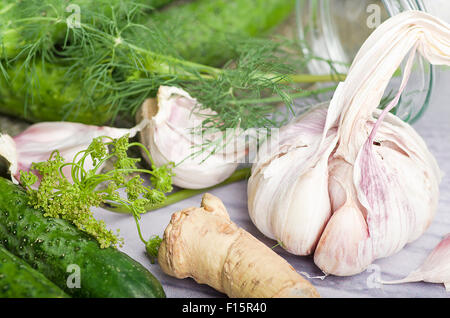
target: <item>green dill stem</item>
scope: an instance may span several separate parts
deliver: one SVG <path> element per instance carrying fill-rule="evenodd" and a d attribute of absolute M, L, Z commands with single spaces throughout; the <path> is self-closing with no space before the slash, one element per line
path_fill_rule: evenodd
<path fill-rule="evenodd" d="M 80 150 L 73 158 L 73 162 L 75 166 L 75 168 L 79 168 L 77 169 L 71 169 L 72 180 L 80 180 L 80 177 L 82 178 L 87 175 L 87 173 L 84 169 L 84 164 L 85 160 L 88 155 L 87 150 Z M 76 163 L 75 165 L 76 159 L 80 154 L 84 154 L 83 155 L 81 159 L 77 161 L 77 165 Z M 80 176 L 80 171 L 82 175 Z"/>
<path fill-rule="evenodd" d="M 138 234 L 142 242 L 146 245 L 147 245 L 147 242 L 143 237 L 140 226 L 138 218 L 136 214 L 137 213 L 133 213 L 133 215 L 137 228 Z"/>
<path fill-rule="evenodd" d="M 105 173 L 105 175 L 110 175 L 114 173 L 115 172 L 129 172 L 144 173 L 153 175 L 155 174 L 153 171 L 145 169 L 138 169 L 134 168 L 124 169 L 117 169 L 119 168 L 112 170 Z"/>
<path fill-rule="evenodd" d="M 273 103 L 282 101 L 282 98 L 279 96 L 275 96 L 271 97 L 258 99 L 243 99 L 229 102 L 232 104 L 256 104 Z M 293 99 L 301 98 L 328 92 L 333 91 L 335 90 L 337 86 L 329 86 L 331 87 L 327 87 L 313 90 L 306 90 L 296 93 L 290 94 L 289 96 Z"/>
<path fill-rule="evenodd" d="M 160 64 L 162 60 L 167 65 L 159 65 L 159 67 L 169 70 L 172 69 L 171 65 L 178 65 L 193 69 L 192 75 L 190 77 L 188 73 L 179 75 L 184 75 L 188 79 L 195 80 L 199 77 L 205 79 L 209 79 L 216 78 L 224 73 L 225 70 L 197 63 L 176 58 L 172 56 L 168 55 L 159 54 L 127 42 L 123 39 L 115 37 L 105 32 L 101 31 L 86 24 L 81 23 L 81 26 L 87 30 L 96 33 L 101 37 L 107 38 L 116 45 L 123 45 L 129 48 L 154 59 Z M 327 82 L 343 80 L 346 75 L 339 74 L 321 75 L 299 74 L 288 75 L 281 83 L 304 83 Z M 56 23 L 65 23 L 65 20 L 60 18 L 46 17 L 34 17 L 30 18 L 20 19 L 15 22 L 40 21 L 48 21 Z M 173 73 L 168 72 L 167 75 L 173 75 Z"/>
<path fill-rule="evenodd" d="M 155 166 L 155 163 L 150 153 L 146 147 L 142 144 L 138 142 L 134 142 L 129 144 L 129 148 L 133 146 L 137 146 L 141 148 L 146 154 L 148 159 L 150 160 L 151 164 L 151 166 Z"/>
<path fill-rule="evenodd" d="M 85 186 L 93 191 L 97 188 L 97 186 L 103 182 L 110 181 L 111 181 L 111 177 L 110 176 L 98 174 L 99 175 L 93 175 L 84 180 L 84 182 Z M 95 191 L 98 193 L 103 193 L 103 190 L 99 191 Z"/>
<path fill-rule="evenodd" d="M 0 14 L 2 14 L 6 13 L 16 5 L 15 3 L 13 3 L 6 5 L 1 11 L 0 9 Z"/>
<path fill-rule="evenodd" d="M 293 74 L 291 75 L 287 75 L 285 81 L 289 82 L 300 83 L 306 83 L 327 82 L 333 82 L 344 81 L 347 75 L 343 74 L 329 74 L 321 75 L 299 74 Z"/>
<path fill-rule="evenodd" d="M 251 168 L 243 168 L 236 171 L 228 178 L 221 183 L 214 186 L 208 188 L 198 189 L 183 189 L 167 196 L 163 202 L 159 204 L 153 204 L 146 208 L 147 212 L 159 209 L 160 208 L 168 206 L 175 203 L 205 192 L 220 187 L 249 178 L 251 172 Z"/>
<path fill-rule="evenodd" d="M 217 188 L 239 181 L 249 178 L 251 172 L 251 168 L 243 168 L 234 172 L 231 176 L 221 183 L 214 186 L 208 188 L 196 189 L 183 189 L 167 196 L 166 197 L 165 201 L 159 204 L 150 204 L 146 209 L 147 213 L 148 212 L 159 209 L 173 204 L 191 197 L 211 190 Z M 102 205 L 102 207 L 112 212 L 130 214 L 130 210 L 119 205 L 113 202 Z"/>
<path fill-rule="evenodd" d="M 135 211 L 131 206 L 131 202 L 127 200 L 123 199 L 120 199 L 117 204 L 125 210 L 126 208 L 127 213 L 132 215 L 135 221 L 138 233 L 138 235 L 141 241 L 142 241 L 146 246 L 148 242 L 144 239 L 142 234 L 141 229 L 139 222 L 140 217 L 138 212 Z M 113 200 L 115 200 L 112 198 L 108 198 Z"/>
<path fill-rule="evenodd" d="M 79 180 L 78 177 L 78 173 L 76 179 L 74 175 L 74 170 L 76 170 L 78 172 L 80 170 L 82 170 L 83 173 L 86 174 L 85 170 L 77 163 L 71 162 L 70 163 L 66 163 L 61 165 L 59 168 L 60 177 L 64 175 L 63 171 L 62 171 L 64 167 L 68 166 L 72 166 L 71 171 L 72 180 L 75 182 Z M 73 169 L 73 167 L 78 168 L 78 169 Z"/>

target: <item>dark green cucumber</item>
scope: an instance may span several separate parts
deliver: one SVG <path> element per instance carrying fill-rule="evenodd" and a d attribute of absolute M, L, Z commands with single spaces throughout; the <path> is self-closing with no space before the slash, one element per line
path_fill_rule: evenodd
<path fill-rule="evenodd" d="M 37 122 L 44 120 L 47 121 L 58 121 L 62 120 L 73 121 L 98 125 L 102 124 L 108 121 L 112 115 L 108 111 L 108 107 L 100 106 L 80 111 L 80 104 L 83 105 L 87 101 L 82 97 L 79 104 L 73 104 L 74 98 L 80 95 L 81 85 L 77 82 L 67 82 L 64 75 L 67 71 L 67 67 L 54 64 L 47 64 L 43 65 L 40 61 L 35 63 L 33 77 L 35 85 L 31 91 L 27 91 L 28 87 L 23 85 L 27 80 L 26 74 L 23 70 L 23 64 L 18 60 L 13 66 L 12 62 L 8 70 L 8 77 L 14 81 L 7 81 L 0 74 L 0 112 L 11 116 L 20 117 L 28 121 Z"/>
<path fill-rule="evenodd" d="M 124 298 L 145 297 L 165 297 L 164 291 L 159 281 L 145 268 L 127 255 L 114 248 L 101 249 L 97 241 L 64 220 L 44 217 L 42 211 L 33 208 L 28 205 L 28 196 L 25 191 L 8 180 L 0 177 L 0 242 L 11 252 L 20 257 L 70 295 L 77 297 L 111 298 L 116 297 Z M 80 288 L 69 288 L 67 283 L 72 273 L 71 269 L 74 265 L 79 267 L 79 276 Z"/>
<path fill-rule="evenodd" d="M 32 268 L 28 264 L 5 249 L 0 244 L 0 298 L 66 298 L 68 295 L 43 275 Z"/>
<path fill-rule="evenodd" d="M 158 26 L 159 30 L 167 32 L 167 37 L 178 54 L 188 60 L 208 65 L 218 66 L 236 56 L 233 38 L 244 39 L 255 36 L 260 36 L 269 31 L 286 19 L 293 12 L 296 0 L 197 0 L 182 5 L 172 6 L 166 10 L 154 13 L 149 23 Z"/>

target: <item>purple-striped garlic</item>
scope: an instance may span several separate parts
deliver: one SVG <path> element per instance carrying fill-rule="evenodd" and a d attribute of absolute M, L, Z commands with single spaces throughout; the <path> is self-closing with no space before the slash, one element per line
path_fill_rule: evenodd
<path fill-rule="evenodd" d="M 378 27 L 365 42 L 355 58 L 345 81 L 340 83 L 329 105 L 322 105 L 315 107 L 280 130 L 277 144 L 271 144 L 271 153 L 259 156 L 259 161 L 253 165 L 251 177 L 248 184 L 248 206 L 251 219 L 263 234 L 280 242 L 287 251 L 299 255 L 313 254 L 316 265 L 326 273 L 343 276 L 360 273 L 377 258 L 389 256 L 403 248 L 405 244 L 416 239 L 427 229 L 435 214 L 439 193 L 440 171 L 435 160 L 422 139 L 411 126 L 389 112 L 397 104 L 411 71 L 414 56 L 417 51 L 432 64 L 450 65 L 450 26 L 431 15 L 416 11 L 409 11 L 391 18 Z M 407 61 L 403 78 L 398 94 L 383 111 L 377 109 L 390 79 L 408 52 L 411 52 Z"/>
<path fill-rule="evenodd" d="M 433 250 L 429 255 L 421 266 L 416 270 L 412 272 L 404 279 L 393 281 L 380 281 L 384 284 L 396 284 L 422 281 L 432 283 L 443 283 L 447 291 L 450 292 L 450 233 L 444 237 L 444 238 Z"/>
<path fill-rule="evenodd" d="M 6 159 L 9 164 L 9 171 L 14 182 L 18 182 L 20 178 L 20 170 L 29 171 L 32 163 L 37 162 L 47 161 L 53 151 L 58 150 L 63 158 L 68 162 L 73 161 L 74 157 L 78 152 L 86 149 L 94 138 L 105 136 L 113 138 L 118 138 L 128 134 L 132 137 L 147 125 L 149 121 L 143 121 L 136 126 L 130 129 L 104 126 L 95 126 L 78 123 L 68 122 L 43 122 L 32 125 L 15 137 L 11 137 L 6 134 L 0 134 L 0 156 Z M 63 172 L 68 179 L 71 180 L 70 171 L 70 166 L 63 168 Z M 88 156 L 85 162 L 85 168 L 88 169 L 92 168 L 92 162 Z"/>

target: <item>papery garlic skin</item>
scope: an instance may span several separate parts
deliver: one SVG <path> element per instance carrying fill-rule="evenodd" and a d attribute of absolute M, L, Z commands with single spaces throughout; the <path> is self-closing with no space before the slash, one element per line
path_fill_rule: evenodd
<path fill-rule="evenodd" d="M 248 185 L 248 203 L 250 216 L 253 222 L 263 234 L 282 243 L 284 248 L 293 254 L 306 255 L 311 253 L 318 242 L 318 238 L 331 214 L 327 185 L 328 181 L 327 164 L 327 157 L 333 148 L 335 136 L 331 135 L 319 150 L 322 130 L 326 117 L 326 108 L 321 106 L 312 110 L 294 122 L 281 129 L 279 144 L 273 145 L 268 150 L 266 145 L 263 145 L 259 154 L 260 159 L 252 168 L 252 173 Z M 298 205 L 302 205 L 302 211 L 298 210 Z"/>
<path fill-rule="evenodd" d="M 43 122 L 32 125 L 18 135 L 12 138 L 7 135 L 0 135 L 1 140 L 9 141 L 8 148 L 0 143 L 0 155 L 10 162 L 10 170 L 13 180 L 20 180 L 20 170 L 28 171 L 33 163 L 47 161 L 53 151 L 58 150 L 66 162 L 72 162 L 75 156 L 79 151 L 86 150 L 94 138 L 105 136 L 112 138 L 118 138 L 128 134 L 132 137 L 149 123 L 144 121 L 131 129 L 100 126 L 85 125 L 80 123 L 64 122 Z M 93 165 L 91 158 L 87 157 L 84 163 L 84 169 L 91 169 Z M 70 165 L 62 169 L 64 174 L 71 181 L 70 169 Z M 8 153 L 14 154 L 12 155 L 5 154 L 7 148 Z"/>
<path fill-rule="evenodd" d="M 9 164 L 9 166 L 8 170 L 12 177 L 12 181 L 15 183 L 18 183 L 18 181 L 14 176 L 18 168 L 17 169 L 18 164 L 16 147 L 13 139 L 8 135 L 4 134 L 0 134 L 0 158 L 4 158 Z"/>
<path fill-rule="evenodd" d="M 433 250 L 427 258 L 424 263 L 416 272 L 420 272 L 423 278 L 422 280 L 426 282 L 435 283 L 444 283 L 446 290 L 450 292 L 450 234 L 448 234 Z"/>
<path fill-rule="evenodd" d="M 380 281 L 384 284 L 395 284 L 421 281 L 433 283 L 443 283 L 445 286 L 447 291 L 450 292 L 450 233 L 444 237 L 444 238 L 433 250 L 429 255 L 421 266 L 416 270 L 412 272 L 404 279 L 393 281 Z"/>
<path fill-rule="evenodd" d="M 366 212 L 358 202 L 352 176 L 353 166 L 341 159 L 335 159 L 330 161 L 329 166 L 329 180 L 328 187 L 332 208 L 333 214 L 320 237 L 319 243 L 314 255 L 314 262 L 321 268 L 326 268 L 327 273 L 332 273 L 339 276 L 346 276 L 356 274 L 359 268 L 367 266 L 371 263 L 371 259 L 358 257 L 360 250 L 360 243 L 366 240 L 370 236 L 365 218 Z"/>
<path fill-rule="evenodd" d="M 172 171 L 176 174 L 172 179 L 174 185 L 184 188 L 195 189 L 210 187 L 222 182 L 232 174 L 238 166 L 240 159 L 246 155 L 246 148 L 242 144 L 213 153 L 207 149 L 202 150 L 201 145 L 208 141 L 219 140 L 225 136 L 220 132 L 213 132 L 202 136 L 199 131 L 192 131 L 200 126 L 205 118 L 215 113 L 208 109 L 202 109 L 201 114 L 196 111 L 198 104 L 187 92 L 177 87 L 161 86 L 158 91 L 157 101 L 147 100 L 144 104 L 141 111 L 150 121 L 149 127 L 141 132 L 141 141 L 147 146 L 154 161 L 157 166 L 163 165 L 173 162 L 175 166 Z M 155 108 L 154 112 L 143 108 Z"/>
<path fill-rule="evenodd" d="M 276 150 L 254 165 L 248 187 L 248 200 L 250 217 L 259 230 L 269 237 L 278 240 L 287 251 L 299 255 L 314 254 L 314 262 L 325 273 L 344 276 L 360 273 L 376 259 L 396 253 L 408 243 L 418 238 L 430 225 L 437 207 L 441 174 L 435 159 L 427 148 L 425 143 L 412 127 L 388 112 L 390 108 L 383 111 L 376 110 L 391 77 L 407 53 L 412 49 L 399 92 L 388 107 L 394 107 L 407 81 L 416 49 L 432 63 L 450 65 L 450 28 L 448 24 L 422 12 L 410 11 L 391 18 L 374 31 L 362 47 L 355 59 L 345 81 L 339 85 L 325 113 L 321 118 L 318 109 L 314 109 L 281 129 L 279 147 L 273 146 Z M 305 127 L 315 127 L 308 131 Z"/>

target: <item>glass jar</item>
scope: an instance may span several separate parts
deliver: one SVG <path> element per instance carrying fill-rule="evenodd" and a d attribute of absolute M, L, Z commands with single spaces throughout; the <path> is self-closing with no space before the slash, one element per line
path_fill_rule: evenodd
<path fill-rule="evenodd" d="M 421 10 L 437 16 L 448 22 L 450 21 L 450 0 L 297 0 L 296 14 L 300 40 L 302 46 L 303 54 L 308 57 L 313 57 L 307 67 L 312 74 L 329 74 L 335 72 L 345 74 L 358 50 L 365 40 L 377 26 L 389 17 L 407 10 Z M 428 106 L 433 87 L 435 70 L 432 66 L 421 57 L 417 56 L 411 77 L 398 105 L 393 111 L 402 119 L 409 122 L 413 122 L 418 119 Z M 386 100 L 396 92 L 401 76 L 395 76 L 385 94 Z M 401 75 L 402 67 L 401 67 L 397 75 Z"/>

